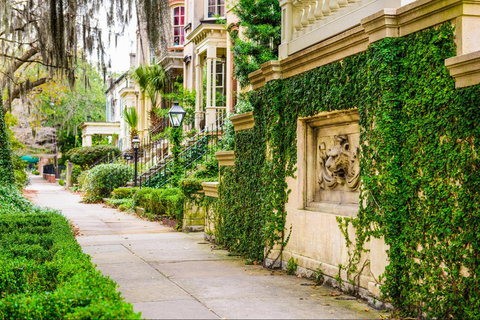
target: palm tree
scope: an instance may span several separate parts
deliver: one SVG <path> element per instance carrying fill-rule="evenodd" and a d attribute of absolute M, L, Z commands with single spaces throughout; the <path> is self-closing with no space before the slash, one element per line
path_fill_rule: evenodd
<path fill-rule="evenodd" d="M 139 86 L 142 94 L 142 98 L 148 97 L 151 102 L 152 108 L 150 112 L 150 124 L 151 128 L 157 128 L 160 124 L 162 120 L 160 114 L 160 98 L 165 92 L 169 84 L 168 75 L 162 67 L 156 64 L 150 66 L 140 65 L 131 72 L 131 78 L 135 80 Z"/>
<path fill-rule="evenodd" d="M 131 72 L 131 77 L 136 81 L 140 88 L 143 97 L 148 97 L 150 100 L 152 105 L 152 109 L 159 108 L 160 96 L 164 93 L 167 88 L 168 84 L 168 76 L 165 70 L 160 66 L 155 64 L 150 66 L 141 65 L 134 69 L 132 73 Z"/>
<path fill-rule="evenodd" d="M 134 137 L 138 135 L 137 127 L 138 125 L 138 118 L 139 120 L 138 114 L 135 108 L 134 107 L 130 107 L 130 108 L 125 107 L 123 115 L 124 118 L 126 123 L 128 124 L 131 129 L 130 130 L 131 139 L 132 141 Z"/>

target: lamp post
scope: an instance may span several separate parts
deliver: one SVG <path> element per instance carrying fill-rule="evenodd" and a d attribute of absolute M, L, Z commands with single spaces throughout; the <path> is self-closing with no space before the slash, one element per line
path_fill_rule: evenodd
<path fill-rule="evenodd" d="M 173 127 L 180 127 L 184 119 L 186 112 L 178 103 L 179 102 L 175 101 L 173 107 L 168 111 L 168 115 L 171 123 Z"/>
<path fill-rule="evenodd" d="M 168 113 L 169 118 L 172 126 L 173 126 L 171 134 L 172 142 L 173 145 L 172 149 L 172 153 L 174 162 L 174 169 L 173 171 L 174 175 L 172 183 L 173 185 L 177 185 L 177 180 L 181 171 L 180 165 L 178 160 L 178 156 L 180 152 L 180 148 L 179 148 L 181 136 L 181 126 L 183 122 L 186 112 L 178 103 L 176 100 L 174 104 Z"/>
<path fill-rule="evenodd" d="M 132 140 L 132 144 L 134 151 L 135 155 L 134 160 L 135 164 L 134 165 L 134 186 L 137 187 L 137 166 L 138 154 L 138 150 L 140 146 L 140 141 L 137 135 Z"/>

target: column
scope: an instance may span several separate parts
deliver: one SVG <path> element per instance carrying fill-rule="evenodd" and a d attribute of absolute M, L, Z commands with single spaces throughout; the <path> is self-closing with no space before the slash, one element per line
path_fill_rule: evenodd
<path fill-rule="evenodd" d="M 212 124 L 215 120 L 216 113 L 215 102 L 215 91 L 216 83 L 214 74 L 216 67 L 215 65 L 216 61 L 217 50 L 216 46 L 211 46 L 207 48 L 207 82 L 206 105 L 206 112 L 205 123 L 206 127 Z"/>
<path fill-rule="evenodd" d="M 195 115 L 195 129 L 198 131 L 196 132 L 200 131 L 200 125 L 202 118 L 203 113 L 202 110 L 202 105 L 203 105 L 202 101 L 203 79 L 203 65 L 201 62 L 202 58 L 198 55 L 197 55 L 195 61 L 196 59 L 195 72 L 195 88 L 196 92 Z"/>
<path fill-rule="evenodd" d="M 281 23 L 282 27 L 282 39 L 281 44 L 279 47 L 279 61 L 288 57 L 288 44 L 292 39 L 294 26 L 293 25 L 294 20 L 293 16 L 294 14 L 293 0 L 286 0 L 279 2 L 282 9 L 282 19 Z"/>
<path fill-rule="evenodd" d="M 82 138 L 82 147 L 88 146 L 92 146 L 92 135 L 90 134 L 84 134 Z"/>
<path fill-rule="evenodd" d="M 73 168 L 73 163 L 67 160 L 66 180 L 66 184 L 67 188 L 72 186 L 71 179 L 72 172 Z"/>

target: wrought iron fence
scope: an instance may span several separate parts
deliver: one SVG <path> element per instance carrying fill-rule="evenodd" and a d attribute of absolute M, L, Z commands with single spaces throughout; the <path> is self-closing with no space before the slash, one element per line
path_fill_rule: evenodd
<path fill-rule="evenodd" d="M 204 161 L 208 161 L 214 154 L 223 134 L 224 115 L 217 118 L 215 122 L 211 124 L 184 144 L 184 150 L 180 152 L 177 160 L 181 163 L 185 176 L 189 175 L 195 170 L 197 165 Z M 156 188 L 160 188 L 169 183 L 173 175 L 174 160 L 171 156 L 166 161 L 157 168 L 153 170 L 152 169 L 150 174 L 140 176 L 140 186 Z"/>

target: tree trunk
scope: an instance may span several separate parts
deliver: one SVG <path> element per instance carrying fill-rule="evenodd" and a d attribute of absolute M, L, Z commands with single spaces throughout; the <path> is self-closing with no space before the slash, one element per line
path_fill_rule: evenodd
<path fill-rule="evenodd" d="M 13 186 L 14 182 L 14 173 L 10 147 L 9 144 L 4 115 L 3 100 L 0 96 L 0 186 Z"/>

